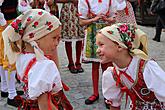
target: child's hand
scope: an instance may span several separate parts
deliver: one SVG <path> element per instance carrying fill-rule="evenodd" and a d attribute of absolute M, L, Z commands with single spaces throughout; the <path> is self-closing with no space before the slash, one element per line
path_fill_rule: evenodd
<path fill-rule="evenodd" d="M 97 15 L 97 16 L 93 18 L 93 22 L 95 22 L 102 18 L 102 15 Z"/>
<path fill-rule="evenodd" d="M 108 23 L 108 24 L 112 24 L 116 22 L 116 18 L 115 17 L 111 17 L 107 18 L 106 16 L 102 16 L 102 20 Z"/>

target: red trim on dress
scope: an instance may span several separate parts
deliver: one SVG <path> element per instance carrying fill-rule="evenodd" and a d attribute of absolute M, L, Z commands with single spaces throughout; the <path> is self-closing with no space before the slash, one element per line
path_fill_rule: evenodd
<path fill-rule="evenodd" d="M 132 102 L 132 110 L 135 110 L 137 105 L 136 106 L 137 102 L 153 102 L 157 101 L 159 102 L 157 98 L 155 97 L 154 92 L 150 91 L 147 87 L 144 81 L 143 75 L 143 71 L 146 61 L 142 59 L 140 59 L 138 74 L 137 73 L 138 77 L 136 85 L 133 80 L 128 74 L 120 71 L 119 75 L 117 74 L 116 69 L 114 66 L 113 72 L 113 76 L 116 81 L 116 85 L 119 86 L 120 86 L 121 90 L 124 94 L 125 91 L 126 95 L 126 102 L 127 104 L 128 95 L 131 98 Z M 130 82 L 134 83 L 134 86 L 131 87 L 131 89 L 128 89 L 122 82 L 120 78 L 121 74 L 123 74 Z M 155 104 L 156 108 L 161 108 L 161 105 L 156 105 Z"/>

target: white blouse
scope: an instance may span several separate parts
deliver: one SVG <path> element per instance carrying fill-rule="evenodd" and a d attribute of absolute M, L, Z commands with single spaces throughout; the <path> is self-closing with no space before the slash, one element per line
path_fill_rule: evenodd
<path fill-rule="evenodd" d="M 49 59 L 45 60 L 40 60 L 35 63 L 30 70 L 28 74 L 28 95 L 31 100 L 35 99 L 41 95 L 42 94 L 46 92 L 51 92 L 49 91 L 57 92 L 61 90 L 62 90 L 62 86 L 60 74 L 57 68 L 55 63 L 51 60 L 47 60 Z M 19 78 L 23 78 L 24 74 L 24 72 L 28 64 L 35 56 L 34 54 L 21 54 L 18 58 L 16 62 L 16 64 L 17 74 L 21 77 Z"/>
<path fill-rule="evenodd" d="M 102 14 L 106 14 L 109 8 L 109 2 L 110 0 L 102 0 L 102 3 L 99 3 L 98 0 L 88 0 L 91 8 L 90 7 L 91 12 L 97 15 Z M 88 6 L 86 2 L 86 0 L 79 0 L 78 5 L 78 11 L 80 16 L 79 17 L 81 18 L 88 19 L 87 15 L 88 13 Z M 116 11 L 117 7 L 117 1 L 115 0 L 111 0 L 112 1 L 111 4 L 110 11 L 110 15 L 108 16 L 115 16 Z"/>
<path fill-rule="evenodd" d="M 143 74 L 144 80 L 146 84 L 148 89 L 154 92 L 154 93 L 156 97 L 159 101 L 164 103 L 165 106 L 165 73 L 155 61 L 151 60 L 150 60 L 146 63 Z M 116 82 L 113 77 L 112 73 L 113 69 L 113 67 L 108 67 L 106 71 L 104 71 L 102 79 L 102 89 L 103 95 L 107 100 L 112 101 L 112 106 L 117 107 L 121 105 L 121 100 L 122 94 L 120 88 L 116 86 Z M 136 80 L 136 77 L 138 69 L 138 64 L 139 58 L 135 57 L 133 57 L 132 61 L 129 66 L 127 70 L 126 71 L 127 74 L 131 76 L 134 81 Z M 123 75 L 121 75 L 121 79 L 128 88 L 132 88 L 131 87 L 133 84 Z M 119 70 L 124 71 L 126 68 L 121 69 L 116 66 L 116 70 Z"/>

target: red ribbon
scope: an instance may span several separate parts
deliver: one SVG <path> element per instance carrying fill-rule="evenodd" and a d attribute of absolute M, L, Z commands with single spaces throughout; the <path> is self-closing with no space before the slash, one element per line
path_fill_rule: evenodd
<path fill-rule="evenodd" d="M 126 15 L 129 15 L 128 7 L 126 5 L 125 11 Z"/>

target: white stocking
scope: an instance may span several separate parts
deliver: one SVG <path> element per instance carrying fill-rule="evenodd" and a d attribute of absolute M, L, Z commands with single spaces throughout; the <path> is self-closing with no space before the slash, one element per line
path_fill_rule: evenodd
<path fill-rule="evenodd" d="M 0 66 L 0 70 L 1 78 L 1 91 L 4 92 L 8 92 L 8 88 L 5 74 L 5 71 L 2 66 Z"/>
<path fill-rule="evenodd" d="M 16 71 L 12 71 L 11 73 L 8 73 L 8 71 L 5 71 L 6 78 L 8 87 L 8 92 L 9 94 L 8 98 L 11 99 L 15 99 L 13 98 L 17 95 L 16 91 L 15 82 L 15 77 Z M 9 77 L 9 75 L 10 75 L 10 76 Z"/>

